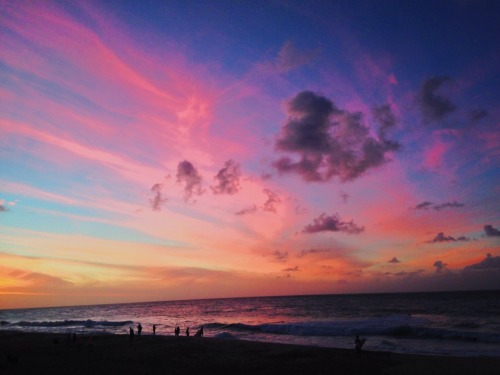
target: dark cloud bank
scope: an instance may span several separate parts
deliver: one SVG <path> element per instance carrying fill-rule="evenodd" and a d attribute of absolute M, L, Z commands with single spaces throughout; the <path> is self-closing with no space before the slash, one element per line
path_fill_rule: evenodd
<path fill-rule="evenodd" d="M 432 264 L 436 271 L 432 273 L 427 273 L 423 270 L 419 270 L 411 272 L 388 272 L 384 274 L 386 284 L 382 285 L 374 282 L 373 286 L 384 287 L 388 290 L 421 291 L 464 290 L 478 290 L 497 289 L 500 272 L 500 256 L 494 256 L 488 253 L 485 258 L 481 261 L 458 270 L 450 268 L 450 265 L 439 259 Z M 395 284 L 398 287 L 394 288 Z"/>
<path fill-rule="evenodd" d="M 288 102 L 289 117 L 275 143 L 275 147 L 277 151 L 288 153 L 296 157 L 284 156 L 274 162 L 273 166 L 281 173 L 295 173 L 299 175 L 306 181 L 328 181 L 335 176 L 344 181 L 356 179 L 370 169 L 382 166 L 387 163 L 389 154 L 400 149 L 400 143 L 388 139 L 388 134 L 397 122 L 388 104 L 373 109 L 373 117 L 379 125 L 376 138 L 371 135 L 361 112 L 350 112 L 337 108 L 335 104 L 327 98 L 310 91 L 302 91 Z"/>

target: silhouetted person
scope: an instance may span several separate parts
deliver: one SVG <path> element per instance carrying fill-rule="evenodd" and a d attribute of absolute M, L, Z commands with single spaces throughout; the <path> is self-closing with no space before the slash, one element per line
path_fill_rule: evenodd
<path fill-rule="evenodd" d="M 181 327 L 177 326 L 174 331 L 175 335 L 175 336 L 179 336 L 180 332 L 180 328 Z"/>
<path fill-rule="evenodd" d="M 132 327 L 130 327 L 129 330 L 129 335 L 130 341 L 133 341 L 134 337 L 134 331 Z"/>
<path fill-rule="evenodd" d="M 195 335 L 195 337 L 202 337 L 203 335 L 203 326 L 201 326 L 197 331 Z"/>
<path fill-rule="evenodd" d="M 138 334 L 140 337 L 142 330 L 142 325 L 139 323 L 137 327 Z"/>
<path fill-rule="evenodd" d="M 186 336 L 190 336 L 189 329 L 189 327 L 187 327 L 186 332 Z"/>
<path fill-rule="evenodd" d="M 156 331 L 156 326 L 154 323 L 153 328 L 153 335 L 155 335 Z"/>
<path fill-rule="evenodd" d="M 361 349 L 364 344 L 366 340 L 366 338 L 360 339 L 358 334 L 356 334 L 355 344 L 355 348 L 358 353 L 361 352 Z"/>

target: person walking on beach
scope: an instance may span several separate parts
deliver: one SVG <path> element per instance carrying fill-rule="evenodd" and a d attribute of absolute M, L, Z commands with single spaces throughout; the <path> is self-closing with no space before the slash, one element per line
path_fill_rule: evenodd
<path fill-rule="evenodd" d="M 129 330 L 129 337 L 130 341 L 133 341 L 134 337 L 134 331 L 132 327 L 130 327 Z"/>
<path fill-rule="evenodd" d="M 190 336 L 189 330 L 189 327 L 187 327 L 186 332 L 186 336 L 190 337 L 188 336 Z"/>
<path fill-rule="evenodd" d="M 139 337 L 140 336 L 142 331 L 142 326 L 139 322 L 137 329 Z"/>
<path fill-rule="evenodd" d="M 366 340 L 366 338 L 360 339 L 358 334 L 356 334 L 355 343 L 355 348 L 358 353 L 362 352 L 361 351 L 361 349 L 364 344 Z"/>
<path fill-rule="evenodd" d="M 154 323 L 153 328 L 153 335 L 155 335 L 156 331 L 156 326 Z"/>
<path fill-rule="evenodd" d="M 175 336 L 179 336 L 180 332 L 180 327 L 178 326 L 176 326 L 175 331 L 174 329 Z"/>

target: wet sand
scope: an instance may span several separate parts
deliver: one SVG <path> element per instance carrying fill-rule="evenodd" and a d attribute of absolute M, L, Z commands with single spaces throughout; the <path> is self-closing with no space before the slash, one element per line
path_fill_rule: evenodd
<path fill-rule="evenodd" d="M 350 375 L 403 374 L 407 375 L 418 374 L 483 374 L 500 375 L 500 358 L 482 357 L 457 357 L 412 355 L 365 351 L 357 354 L 354 350 L 338 349 L 209 338 L 161 336 L 136 336 L 132 342 L 127 335 L 104 335 L 79 337 L 75 343 L 64 335 L 9 332 L 0 332 L 0 375 L 15 374 L 107 374 L 194 374 L 323 374 Z"/>

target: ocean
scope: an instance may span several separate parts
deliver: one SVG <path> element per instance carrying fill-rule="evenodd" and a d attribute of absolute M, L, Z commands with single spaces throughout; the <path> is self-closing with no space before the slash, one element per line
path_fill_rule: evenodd
<path fill-rule="evenodd" d="M 185 329 L 190 326 L 191 336 L 203 324 L 205 337 L 217 337 L 229 340 L 247 340 L 340 348 L 354 348 L 355 334 L 366 339 L 364 350 L 443 355 L 474 356 L 491 356 L 500 357 L 500 291 L 472 291 L 466 292 L 336 295 L 294 296 L 214 299 L 45 308 L 0 310 L 0 330 L 9 330 L 31 332 L 73 333 L 89 335 L 106 334 L 128 334 L 130 326 L 136 328 L 140 322 L 143 328 L 142 334 L 151 335 L 156 324 L 156 335 L 174 335 L 175 326 L 180 326 L 181 335 L 185 335 Z"/>

